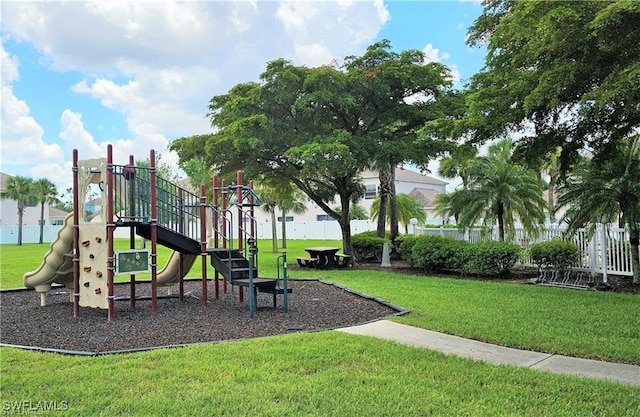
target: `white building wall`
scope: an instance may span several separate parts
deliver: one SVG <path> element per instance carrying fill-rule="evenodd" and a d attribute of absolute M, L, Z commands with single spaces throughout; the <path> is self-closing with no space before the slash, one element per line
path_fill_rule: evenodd
<path fill-rule="evenodd" d="M 14 226 L 18 225 L 17 202 L 13 200 L 0 200 L 0 225 L 10 226 Z M 40 218 L 40 204 L 36 206 L 26 208 L 23 217 L 23 226 L 38 225 Z M 49 224 L 49 220 L 48 205 L 45 204 L 45 225 Z"/>

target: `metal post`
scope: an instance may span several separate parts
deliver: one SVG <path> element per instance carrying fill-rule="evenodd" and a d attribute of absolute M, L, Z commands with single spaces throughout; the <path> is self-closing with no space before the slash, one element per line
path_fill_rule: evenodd
<path fill-rule="evenodd" d="M 129 215 L 132 219 L 135 218 L 135 177 L 131 176 L 129 179 Z M 136 280 L 135 279 L 135 274 L 130 274 L 130 305 L 132 309 L 135 309 L 136 302 L 135 289 Z M 130 235 L 130 249 L 135 249 L 135 227 L 129 227 Z M 129 165 L 133 167 L 135 163 L 134 156 L 130 154 L 129 159 Z"/>
<path fill-rule="evenodd" d="M 184 258 L 182 252 L 179 255 L 179 300 L 183 302 L 184 294 L 184 277 L 185 273 L 184 268 Z M 178 200 L 180 214 L 179 225 L 181 235 L 184 231 L 184 210 L 183 189 L 178 187 Z"/>
<path fill-rule="evenodd" d="M 74 302 L 73 311 L 74 317 L 79 317 L 79 300 L 80 296 L 79 289 L 79 261 L 80 263 L 79 254 L 79 200 L 78 196 L 79 190 L 78 155 L 78 150 L 74 148 L 73 153 L 73 211 L 73 304 Z"/>
<path fill-rule="evenodd" d="M 151 267 L 152 289 L 151 287 L 152 312 L 154 315 L 157 311 L 157 225 L 158 221 L 157 212 L 157 200 L 155 154 L 155 150 L 150 150 L 150 188 L 151 210 L 150 228 L 151 234 Z"/>
<path fill-rule="evenodd" d="M 288 289 L 287 270 L 287 266 L 286 251 L 284 251 L 282 255 L 283 259 L 283 309 L 286 314 L 288 311 Z"/>
<path fill-rule="evenodd" d="M 244 225 L 244 221 L 242 207 L 243 202 L 242 193 L 242 184 L 243 178 L 241 169 L 236 172 L 236 184 L 238 216 L 237 234 L 238 240 L 238 248 L 241 252 L 243 249 L 243 241 L 242 228 Z"/>
<path fill-rule="evenodd" d="M 248 289 L 249 293 L 249 299 L 250 315 L 251 319 L 255 315 L 257 303 L 255 287 L 254 286 L 254 273 L 255 275 L 254 260 L 255 255 L 257 252 L 257 248 L 255 245 L 255 240 L 252 238 L 248 239 L 249 249 L 249 285 Z"/>
<path fill-rule="evenodd" d="M 114 180 L 113 155 L 112 145 L 110 143 L 107 148 L 107 209 L 106 214 L 108 250 L 107 257 L 107 262 L 108 294 L 107 298 L 108 304 L 108 321 L 111 322 L 114 320 L 114 245 L 113 239 L 115 226 L 113 219 L 114 215 L 114 196 L 113 192 Z"/>
<path fill-rule="evenodd" d="M 218 248 L 219 244 L 218 227 L 219 227 L 218 208 L 219 210 L 218 199 L 218 177 L 216 173 L 212 178 L 213 186 L 213 212 L 212 225 L 214 237 L 214 248 Z M 215 300 L 219 299 L 219 272 L 215 269 L 214 278 L 215 278 L 214 285 L 214 290 Z"/>
<path fill-rule="evenodd" d="M 222 189 L 222 195 L 221 208 L 222 220 L 221 224 L 222 246 L 223 248 L 227 248 L 227 215 L 226 211 L 227 205 L 227 184 L 225 179 L 222 179 L 221 185 Z M 227 293 L 228 290 L 227 285 L 227 281 L 225 278 L 223 281 L 223 293 Z M 228 232 L 231 233 L 231 231 Z"/>
<path fill-rule="evenodd" d="M 237 203 L 237 213 L 238 211 L 237 228 L 238 249 L 242 254 L 243 248 L 243 239 L 242 228 L 244 224 L 244 218 L 242 208 L 242 182 L 243 180 L 242 175 L 242 171 L 238 170 L 236 174 L 236 181 Z M 243 299 L 243 292 L 244 290 L 242 286 L 240 286 L 239 291 L 239 297 L 242 302 Z M 250 263 L 250 272 L 252 266 Z M 250 278 L 251 280 L 251 273 Z"/>
<path fill-rule="evenodd" d="M 200 243 L 202 266 L 202 289 L 201 304 L 206 307 L 207 304 L 207 255 L 206 228 L 206 188 L 205 184 L 201 184 L 200 187 Z"/>

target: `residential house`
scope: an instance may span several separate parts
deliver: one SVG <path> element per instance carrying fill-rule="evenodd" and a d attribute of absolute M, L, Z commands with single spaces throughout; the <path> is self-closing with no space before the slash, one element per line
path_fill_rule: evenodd
<path fill-rule="evenodd" d="M 2 199 L 0 202 L 0 226 L 14 226 L 18 225 L 18 219 L 17 200 Z M 23 225 L 38 225 L 40 218 L 40 204 L 38 203 L 34 205 L 26 207 L 23 216 Z M 4 191 L 6 188 L 6 183 L 12 176 L 4 173 L 0 173 L 0 191 Z M 48 224 L 48 211 L 46 206 L 45 209 L 45 224 Z"/>
<path fill-rule="evenodd" d="M 442 224 L 442 219 L 434 213 L 434 203 L 435 195 L 445 192 L 446 182 L 403 167 L 397 167 L 395 173 L 395 186 L 397 194 L 408 194 L 413 196 L 423 203 L 424 208 L 427 215 L 427 223 L 434 224 Z M 377 172 L 366 170 L 362 175 L 362 181 L 366 190 L 365 197 L 357 203 L 369 213 L 372 203 L 378 194 L 379 186 L 379 181 Z M 301 214 L 287 213 L 287 221 L 328 221 L 333 219 L 321 209 L 312 201 L 308 200 L 306 203 L 307 210 Z M 264 212 L 260 209 L 256 209 L 256 217 L 259 223 L 271 221 L 270 215 Z M 338 205 L 338 201 L 335 201 L 330 207 L 334 207 Z M 281 217 L 277 218 L 281 222 Z M 281 215 L 278 209 L 278 215 Z"/>

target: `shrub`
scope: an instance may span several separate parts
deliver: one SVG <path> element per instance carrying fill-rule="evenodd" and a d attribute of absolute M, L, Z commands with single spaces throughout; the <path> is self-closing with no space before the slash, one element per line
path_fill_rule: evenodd
<path fill-rule="evenodd" d="M 519 260 L 522 250 L 520 246 L 514 243 L 509 242 L 485 241 L 472 244 L 468 253 L 467 262 L 464 269 L 478 271 L 483 273 L 492 274 L 502 274 L 507 273 L 512 266 Z"/>
<path fill-rule="evenodd" d="M 412 251 L 413 247 L 418 240 L 418 236 L 414 235 L 408 235 L 404 234 L 397 237 L 395 242 L 396 250 L 401 259 L 412 262 Z"/>
<path fill-rule="evenodd" d="M 380 261 L 382 256 L 384 242 L 388 242 L 388 239 L 376 237 L 376 232 L 369 231 L 358 234 L 352 236 L 353 255 L 355 260 L 362 262 L 375 260 Z"/>
<path fill-rule="evenodd" d="M 468 243 L 451 238 L 432 235 L 423 235 L 415 238 L 411 251 L 411 261 L 414 266 L 422 268 L 426 271 L 434 271 L 440 269 L 457 269 L 462 267 L 466 264 L 466 259 Z M 412 243 L 410 242 L 406 244 L 407 248 Z"/>
<path fill-rule="evenodd" d="M 548 241 L 534 244 L 529 247 L 529 252 L 532 262 L 538 265 L 538 269 L 547 268 L 552 268 L 558 270 L 565 270 L 579 263 L 581 256 L 581 251 L 578 245 L 574 243 L 558 239 Z"/>

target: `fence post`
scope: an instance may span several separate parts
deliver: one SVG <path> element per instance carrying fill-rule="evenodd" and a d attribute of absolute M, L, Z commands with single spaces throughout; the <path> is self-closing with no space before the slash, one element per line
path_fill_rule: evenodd
<path fill-rule="evenodd" d="M 602 269 L 603 281 L 605 283 L 607 283 L 608 277 L 608 262 L 607 255 L 608 257 L 607 248 L 607 224 L 601 224 L 600 232 L 601 236 Z"/>

